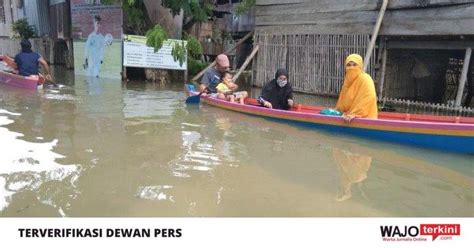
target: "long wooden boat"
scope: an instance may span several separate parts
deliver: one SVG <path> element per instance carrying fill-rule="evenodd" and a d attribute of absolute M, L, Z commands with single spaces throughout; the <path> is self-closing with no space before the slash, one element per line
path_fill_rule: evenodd
<path fill-rule="evenodd" d="M 298 104 L 290 110 L 286 111 L 261 107 L 255 99 L 246 99 L 246 104 L 233 103 L 218 99 L 205 96 L 201 96 L 201 101 L 213 106 L 232 111 L 290 122 L 310 127 L 314 127 L 331 131 L 347 133 L 368 138 L 373 138 L 381 140 L 452 152 L 474 154 L 474 118 L 465 117 L 443 116 L 380 112 L 378 119 L 355 118 L 348 124 L 339 116 L 322 115 L 318 113 L 325 107 Z M 189 96 L 196 95 L 199 93 L 188 87 L 187 92 Z"/>
<path fill-rule="evenodd" d="M 38 88 L 42 88 L 45 78 L 42 76 L 35 76 L 37 75 L 27 77 L 14 74 L 8 72 L 0 71 L 0 83 L 11 85 L 17 87 L 28 89 L 37 90 Z"/>

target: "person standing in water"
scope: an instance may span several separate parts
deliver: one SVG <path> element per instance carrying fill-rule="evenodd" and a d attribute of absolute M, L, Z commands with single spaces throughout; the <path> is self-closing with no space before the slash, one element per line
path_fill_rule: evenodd
<path fill-rule="evenodd" d="M 112 37 L 109 33 L 104 37 L 99 31 L 101 19 L 100 15 L 95 15 L 93 19 L 93 23 L 94 29 L 89 35 L 86 42 L 84 56 L 85 58 L 83 66 L 86 71 L 86 76 L 99 77 L 100 69 L 103 62 L 104 53 L 105 45 L 110 46 L 112 42 Z"/>

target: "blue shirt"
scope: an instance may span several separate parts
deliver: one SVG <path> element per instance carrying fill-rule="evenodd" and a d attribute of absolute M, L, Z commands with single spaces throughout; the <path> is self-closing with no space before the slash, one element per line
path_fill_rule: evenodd
<path fill-rule="evenodd" d="M 16 62 L 18 68 L 19 74 L 23 76 L 38 75 L 39 73 L 39 61 L 38 61 L 41 57 L 38 53 L 34 52 L 28 52 L 30 53 L 23 52 L 21 52 L 15 56 L 15 64 Z"/>

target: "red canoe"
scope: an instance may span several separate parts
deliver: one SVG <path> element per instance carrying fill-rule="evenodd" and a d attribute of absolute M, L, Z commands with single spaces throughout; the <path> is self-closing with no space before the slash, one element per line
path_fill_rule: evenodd
<path fill-rule="evenodd" d="M 45 80 L 46 79 L 42 76 L 32 75 L 33 76 L 26 77 L 2 71 L 0 71 L 0 83 L 11 85 L 17 87 L 28 89 L 32 89 L 37 90 L 37 89 L 42 87 Z"/>
<path fill-rule="evenodd" d="M 341 116 L 334 116 L 324 115 L 318 114 L 324 107 L 298 104 L 292 109 L 288 111 L 264 108 L 259 106 L 255 99 L 246 99 L 246 104 L 243 105 L 213 98 L 201 96 L 202 101 L 212 106 L 238 112 L 297 124 L 327 130 L 332 132 L 345 133 L 356 135 L 366 138 L 372 138 L 387 141 L 412 145 L 441 150 L 460 153 L 474 154 L 474 118 L 465 117 L 441 116 L 380 112 L 378 119 L 355 118 L 350 124 L 345 123 Z M 187 90 L 188 95 L 192 96 L 199 94 L 195 90 L 193 85 L 188 85 Z"/>

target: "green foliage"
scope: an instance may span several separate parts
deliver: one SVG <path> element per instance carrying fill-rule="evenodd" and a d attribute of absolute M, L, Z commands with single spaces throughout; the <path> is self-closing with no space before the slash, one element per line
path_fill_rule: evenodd
<path fill-rule="evenodd" d="M 151 29 L 146 33 L 147 41 L 146 45 L 154 48 L 154 52 L 157 52 L 162 46 L 164 41 L 168 39 L 168 38 L 167 34 L 159 24 L 156 24 L 153 29 Z"/>
<path fill-rule="evenodd" d="M 236 8 L 236 15 L 239 16 L 246 13 L 247 12 L 255 6 L 256 2 L 256 0 L 243 0 Z"/>
<path fill-rule="evenodd" d="M 212 5 L 210 0 L 163 0 L 162 3 L 163 6 L 170 9 L 171 13 L 175 16 L 180 14 L 182 9 L 186 16 L 191 16 L 194 20 L 198 22 L 202 22 L 207 21 L 208 17 L 212 14 L 213 5 Z"/>
<path fill-rule="evenodd" d="M 37 37 L 35 30 L 33 26 L 29 24 L 26 18 L 23 18 L 16 21 L 12 24 L 12 30 L 15 34 L 15 36 L 20 37 L 23 39 L 28 39 L 33 37 Z"/>
<path fill-rule="evenodd" d="M 180 14 L 182 8 L 186 7 L 186 2 L 187 4 L 188 0 L 163 0 L 162 3 L 163 6 L 170 9 L 170 10 L 174 17 L 175 16 Z"/>
<path fill-rule="evenodd" d="M 203 51 L 202 45 L 201 44 L 195 36 L 189 35 L 186 34 L 185 36 L 187 43 L 188 65 L 188 71 L 190 75 L 195 75 L 207 67 L 206 63 L 200 60 L 200 56 L 202 55 Z"/>
<path fill-rule="evenodd" d="M 191 63 L 198 64 L 197 61 L 199 61 L 199 56 L 203 53 L 203 49 L 200 42 L 199 42 L 195 36 L 185 34 L 186 42 L 186 44 L 184 41 L 180 42 L 174 42 L 172 52 L 173 57 L 175 61 L 179 61 L 181 66 L 183 64 L 187 57 L 189 61 L 190 60 L 196 60 Z"/>
<path fill-rule="evenodd" d="M 207 66 L 207 64 L 201 61 L 199 58 L 203 51 L 201 44 L 196 37 L 186 34 L 184 35 L 186 42 L 173 42 L 172 47 L 172 55 L 175 61 L 179 61 L 181 66 L 187 59 L 188 63 L 188 70 L 191 75 L 196 74 Z M 170 10 L 173 15 L 178 15 L 183 11 L 185 15 L 191 17 L 194 21 L 201 22 L 207 21 L 212 14 L 213 7 L 212 0 L 163 0 L 162 5 Z M 128 19 L 128 26 L 133 27 L 145 27 L 146 12 L 143 7 L 143 0 L 123 0 L 123 11 L 127 13 Z M 168 36 L 165 30 L 159 25 L 155 25 L 154 27 L 146 32 L 147 42 L 147 46 L 153 47 L 156 53 L 168 39 Z M 107 1 L 114 1 L 112 0 L 104 0 Z M 134 33 L 141 34 L 136 32 Z"/>
<path fill-rule="evenodd" d="M 189 75 L 195 75 L 207 67 L 207 65 L 206 63 L 201 61 L 202 60 L 198 60 L 190 58 L 188 60 L 188 71 Z"/>
<path fill-rule="evenodd" d="M 147 16 L 143 0 L 124 0 L 122 8 L 124 12 L 127 13 L 127 19 L 125 23 L 125 32 L 129 34 L 144 35 L 147 28 L 147 24 L 146 22 Z"/>
<path fill-rule="evenodd" d="M 180 41 L 182 42 L 174 42 L 172 50 L 172 54 L 174 61 L 179 61 L 181 67 L 186 59 L 186 45 L 184 41 Z"/>
<path fill-rule="evenodd" d="M 203 49 L 201 44 L 196 37 L 195 37 L 191 35 L 186 35 L 187 47 L 187 52 L 189 57 L 194 59 L 198 59 L 201 54 L 203 53 Z"/>

